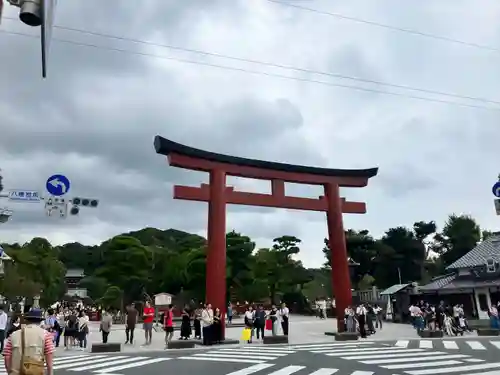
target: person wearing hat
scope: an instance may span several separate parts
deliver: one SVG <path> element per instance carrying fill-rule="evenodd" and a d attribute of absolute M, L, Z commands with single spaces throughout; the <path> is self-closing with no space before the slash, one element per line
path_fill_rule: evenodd
<path fill-rule="evenodd" d="M 52 336 L 43 329 L 40 324 L 44 319 L 43 313 L 41 309 L 33 308 L 24 315 L 24 325 L 18 330 L 12 333 L 8 339 L 4 349 L 4 355 L 5 367 L 7 374 L 18 374 L 22 372 L 21 368 L 28 365 L 37 373 L 44 374 L 44 363 L 48 374 L 53 374 L 53 357 L 55 349 L 52 340 Z"/>

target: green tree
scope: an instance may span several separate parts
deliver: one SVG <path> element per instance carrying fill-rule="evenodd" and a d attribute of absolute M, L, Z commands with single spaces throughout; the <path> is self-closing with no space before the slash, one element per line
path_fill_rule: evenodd
<path fill-rule="evenodd" d="M 109 286 L 104 294 L 97 302 L 102 306 L 107 309 L 121 310 L 123 307 L 124 300 L 123 302 L 124 295 L 123 291 L 117 286 Z"/>
<path fill-rule="evenodd" d="M 104 247 L 103 252 L 103 257 L 104 265 L 95 272 L 95 276 L 105 279 L 111 284 L 126 292 L 126 296 L 129 301 L 135 300 L 141 298 L 142 291 L 149 283 L 151 278 L 152 262 L 152 258 L 150 249 L 140 243 L 140 241 L 132 237 L 122 236 L 116 236 L 102 245 Z"/>
<path fill-rule="evenodd" d="M 467 253 L 475 247 L 481 239 L 481 229 L 475 220 L 471 217 L 467 215 L 450 215 L 444 226 L 442 231 L 434 236 L 434 243 L 432 249 L 440 255 L 444 267 L 449 265 Z"/>
<path fill-rule="evenodd" d="M 241 292 L 236 295 L 238 299 L 246 300 L 255 298 L 252 286 L 254 278 L 253 271 L 254 260 L 253 257 L 253 252 L 255 248 L 255 243 L 248 237 L 234 231 L 232 231 L 226 234 L 226 248 L 227 270 L 227 283 L 228 293 L 231 293 L 231 290 L 238 290 Z"/>

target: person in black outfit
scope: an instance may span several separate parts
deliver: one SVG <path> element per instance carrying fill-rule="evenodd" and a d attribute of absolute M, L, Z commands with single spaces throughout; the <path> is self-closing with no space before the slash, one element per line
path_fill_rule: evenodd
<path fill-rule="evenodd" d="M 201 305 L 194 311 L 194 319 L 193 323 L 194 329 L 194 335 L 195 339 L 201 339 L 202 334 L 201 325 L 201 317 L 202 309 L 203 305 L 199 304 Z"/>
<path fill-rule="evenodd" d="M 361 338 L 366 338 L 367 336 L 365 324 L 366 324 L 366 317 L 367 311 L 363 304 L 360 304 L 356 310 L 356 313 L 359 326 L 359 331 Z"/>
<path fill-rule="evenodd" d="M 255 316 L 254 327 L 256 331 L 256 338 L 259 339 L 260 337 L 264 338 L 265 324 L 266 317 L 266 313 L 264 310 L 262 305 L 258 305 L 256 313 L 255 311 Z"/>
<path fill-rule="evenodd" d="M 191 335 L 191 316 L 189 306 L 186 305 L 183 310 L 182 313 L 182 318 L 180 334 L 180 339 L 188 340 Z"/>

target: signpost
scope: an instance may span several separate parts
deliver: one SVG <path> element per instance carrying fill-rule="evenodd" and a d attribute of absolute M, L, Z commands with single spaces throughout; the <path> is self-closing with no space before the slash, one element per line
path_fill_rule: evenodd
<path fill-rule="evenodd" d="M 8 195 L 8 199 L 11 201 L 24 202 L 29 202 L 38 203 L 42 200 L 38 191 L 28 190 L 10 190 Z"/>
<path fill-rule="evenodd" d="M 492 192 L 495 197 L 500 198 L 500 181 L 497 181 L 492 187 Z"/>
<path fill-rule="evenodd" d="M 46 188 L 49 194 L 53 196 L 59 197 L 64 195 L 68 193 L 70 189 L 70 181 L 66 176 L 62 175 L 53 175 L 47 179 L 46 184 Z"/>
<path fill-rule="evenodd" d="M 497 215 L 500 216 L 500 174 L 498 177 L 498 181 L 492 185 L 492 192 L 496 199 L 494 199 L 494 203 L 495 209 Z"/>
<path fill-rule="evenodd" d="M 42 0 L 42 13 L 41 38 L 42 69 L 42 77 L 46 78 L 47 74 L 48 54 L 49 54 L 50 44 L 52 33 L 54 18 L 55 9 L 57 4 L 57 0 Z"/>

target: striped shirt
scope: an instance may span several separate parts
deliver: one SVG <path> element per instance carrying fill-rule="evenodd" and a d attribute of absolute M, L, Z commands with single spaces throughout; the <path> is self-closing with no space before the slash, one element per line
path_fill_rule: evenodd
<path fill-rule="evenodd" d="M 53 344 L 53 338 L 52 334 L 48 333 L 45 334 L 44 347 L 44 353 L 45 355 L 52 354 L 55 352 L 55 348 Z M 3 353 L 5 360 L 10 360 L 12 356 L 12 342 L 10 337 L 8 338 Z"/>

